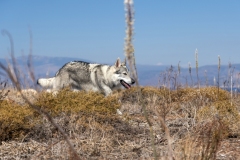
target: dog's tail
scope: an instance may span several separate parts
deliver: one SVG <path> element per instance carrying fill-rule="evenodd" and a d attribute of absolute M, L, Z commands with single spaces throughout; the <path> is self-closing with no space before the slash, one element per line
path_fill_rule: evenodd
<path fill-rule="evenodd" d="M 55 80 L 55 77 L 51 78 L 41 78 L 37 80 L 37 84 L 41 86 L 41 87 L 48 88 L 52 88 Z"/>

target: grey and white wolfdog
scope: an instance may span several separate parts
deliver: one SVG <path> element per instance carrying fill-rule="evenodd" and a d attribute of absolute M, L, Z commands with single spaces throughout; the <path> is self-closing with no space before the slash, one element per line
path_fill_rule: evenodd
<path fill-rule="evenodd" d="M 115 63 L 115 64 L 111 66 L 109 65 L 97 64 L 80 61 L 74 61 L 67 63 L 56 73 L 54 77 L 50 78 L 41 78 L 37 80 L 37 84 L 38 84 L 44 88 L 51 88 L 54 92 L 65 87 L 70 86 L 74 90 L 82 90 L 89 91 L 100 92 L 107 96 L 112 93 L 113 90 L 121 88 L 123 86 L 128 89 L 136 82 L 130 77 L 129 72 L 126 66 L 126 63 L 121 63 L 120 59 L 118 58 Z"/>

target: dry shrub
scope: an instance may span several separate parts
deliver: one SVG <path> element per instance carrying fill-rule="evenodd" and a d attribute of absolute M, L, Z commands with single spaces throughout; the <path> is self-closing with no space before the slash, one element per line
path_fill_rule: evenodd
<path fill-rule="evenodd" d="M 215 87 L 205 87 L 207 88 L 202 88 L 200 89 L 202 97 L 202 99 L 208 99 L 210 103 L 211 102 L 220 101 L 229 100 L 230 96 L 229 92 L 225 90 Z"/>
<path fill-rule="evenodd" d="M 150 117 L 154 116 L 158 116 L 160 115 L 164 120 L 164 122 L 167 115 L 175 104 L 172 103 L 171 96 L 171 92 L 169 89 L 165 88 L 160 88 L 152 87 L 146 86 L 148 87 L 141 87 L 139 90 L 138 87 L 133 87 L 130 89 L 123 91 L 122 95 L 120 98 L 121 102 L 124 104 L 123 106 L 127 105 L 131 107 L 132 106 L 136 106 L 134 110 L 133 114 L 139 113 L 139 109 L 142 113 L 143 109 L 142 105 L 146 106 L 146 114 Z M 124 108 L 126 108 L 125 109 L 127 113 L 131 112 L 132 108 L 121 107 Z M 141 96 L 138 94 L 142 94 Z"/>
<path fill-rule="evenodd" d="M 76 92 L 71 91 L 68 87 L 64 89 L 59 91 L 56 94 L 44 92 L 40 92 L 39 96 L 34 104 L 35 105 L 45 110 L 53 116 L 55 121 L 63 128 L 66 133 L 76 133 L 78 136 L 85 132 L 89 132 L 93 124 L 92 123 L 94 120 L 94 130 L 101 130 L 102 127 L 106 131 L 114 129 L 111 124 L 121 123 L 119 119 L 115 118 L 116 111 L 120 106 L 117 97 L 111 96 L 105 97 L 101 94 L 93 92 L 86 92 L 82 91 Z M 43 139 L 42 140 L 51 138 L 52 135 L 58 131 L 54 129 L 48 121 L 43 121 L 43 123 L 36 126 L 31 133 L 32 137 L 30 138 L 39 139 Z"/>
<path fill-rule="evenodd" d="M 91 114 L 87 114 L 83 112 L 68 115 L 63 113 L 56 117 L 54 117 L 55 122 L 60 125 L 69 136 L 81 157 L 85 157 L 82 159 L 113 159 L 117 157 L 123 157 L 123 155 L 130 157 L 135 156 L 134 160 L 135 159 L 139 158 L 133 150 L 140 146 L 140 154 L 141 152 L 141 145 L 145 146 L 149 146 L 149 141 L 141 141 L 149 138 L 149 132 L 144 129 L 137 126 L 132 126 L 127 122 L 123 120 L 119 117 L 115 115 L 104 115 L 92 113 Z M 54 146 L 54 150 L 61 143 L 59 143 L 62 139 L 62 136 L 51 125 L 48 121 L 44 121 L 41 125 L 37 126 L 40 128 L 34 128 L 34 132 L 30 133 L 33 135 L 30 138 L 39 142 L 40 141 L 43 143 L 51 143 L 52 141 L 58 143 Z M 59 156 L 63 156 L 64 152 L 57 155 L 53 155 L 50 157 Z M 66 152 L 64 145 L 63 147 L 64 151 Z"/>
<path fill-rule="evenodd" d="M 142 99 L 139 99 L 139 91 L 137 87 L 132 87 L 131 89 L 123 91 L 120 98 L 122 103 L 127 103 L 141 105 L 139 104 L 143 103 L 147 106 L 148 110 L 153 110 L 153 113 L 158 111 L 161 116 L 165 119 L 167 113 L 173 110 L 181 116 L 186 117 L 186 113 L 188 118 L 195 118 L 197 113 L 202 114 L 203 110 L 205 110 L 205 106 L 218 106 L 218 111 L 222 117 L 226 116 L 229 124 L 230 121 L 235 123 L 237 121 L 232 119 L 234 117 L 238 117 L 237 109 L 235 105 L 230 105 L 230 94 L 226 91 L 215 87 L 195 88 L 180 88 L 176 90 L 170 90 L 166 88 L 144 87 L 140 88 L 142 95 Z M 206 110 L 206 113 L 211 114 L 210 110 Z"/>
<path fill-rule="evenodd" d="M 169 130 L 169 136 L 174 140 L 171 144 L 175 155 L 181 159 L 214 159 L 218 150 L 222 139 L 228 136 L 239 132 L 239 118 L 235 103 L 230 104 L 229 93 L 220 89 L 218 94 L 218 89 L 213 87 L 196 89 L 189 88 L 174 90 L 169 90 L 165 88 L 160 89 L 152 87 L 142 87 L 141 90 L 143 99 L 139 99 L 137 86 L 130 89 L 122 91 L 116 95 L 105 97 L 99 93 L 73 92 L 68 89 L 64 89 L 55 94 L 43 92 L 39 93 L 38 97 L 34 103 L 51 114 L 57 124 L 63 128 L 64 132 L 68 134 L 82 157 L 89 158 L 104 158 L 109 157 L 113 158 L 114 154 L 121 158 L 122 153 L 125 153 L 125 158 L 130 158 L 135 159 L 149 155 L 153 157 L 152 148 L 151 135 L 146 121 L 141 114 L 124 114 L 121 116 L 116 116 L 116 110 L 121 106 L 128 106 L 129 110 L 135 105 L 141 107 L 140 103 L 145 103 L 148 110 L 148 117 L 153 126 L 154 140 L 154 144 L 157 148 L 157 154 L 169 155 L 162 150 L 168 152 L 166 145 L 166 138 L 159 124 L 157 117 L 161 117 L 165 123 Z M 11 122 L 22 121 L 10 129 L 6 127 L 0 130 L 5 130 L 9 129 L 8 132 L 1 132 L 0 138 L 5 134 L 5 139 L 12 139 L 13 136 L 6 138 L 6 135 L 16 134 L 15 139 L 27 135 L 24 139 L 25 141 L 34 140 L 44 143 L 49 143 L 52 141 L 57 144 L 61 142 L 63 138 L 56 128 L 44 117 L 38 115 L 31 111 L 27 112 L 27 106 L 17 106 L 16 104 L 5 101 L 0 103 L 8 103 L 9 107 L 5 107 L 4 112 L 0 111 L 1 118 L 0 125 L 8 119 L 8 125 L 4 126 L 11 126 Z M 178 104 L 178 108 L 171 107 L 174 104 Z M 20 114 L 23 118 L 17 118 Z M 12 116 L 7 113 L 12 112 Z M 122 103 L 119 103 L 119 97 Z M 196 116 L 188 116 L 191 114 Z"/>
<path fill-rule="evenodd" d="M 227 91 L 220 89 L 219 89 L 215 87 L 207 87 L 203 88 L 199 88 L 201 89 L 195 88 L 183 88 L 173 91 L 172 92 L 171 97 L 172 95 L 172 100 L 175 101 L 182 102 L 197 101 L 197 100 L 202 102 L 203 103 L 214 102 L 218 100 L 220 100 L 220 101 L 229 99 L 229 94 Z"/>
<path fill-rule="evenodd" d="M 60 90 L 57 94 L 42 92 L 39 96 L 39 97 L 35 103 L 35 105 L 40 107 L 46 110 L 54 116 L 59 115 L 59 113 L 63 112 L 70 113 L 76 113 L 81 111 L 87 113 L 98 113 L 106 115 L 115 114 L 117 109 L 120 107 L 120 103 L 119 103 L 117 98 L 112 96 L 105 97 L 101 94 L 94 92 L 90 92 L 88 93 L 83 91 L 75 92 L 69 90 L 71 89 L 65 88 L 67 89 Z"/>
<path fill-rule="evenodd" d="M 196 102 L 201 105 L 205 103 L 208 103 L 217 101 L 228 100 L 230 96 L 228 92 L 224 90 L 213 87 L 199 88 L 201 89 L 195 88 L 180 88 L 176 90 L 170 90 L 166 88 L 147 87 L 141 87 L 140 90 L 141 90 L 143 99 L 139 100 L 138 89 L 137 87 L 131 87 L 133 88 L 123 91 L 122 96 L 120 97 L 122 102 L 129 102 L 132 104 L 142 102 L 140 103 L 144 102 L 146 103 L 151 101 L 153 97 L 157 96 L 158 100 L 163 100 L 168 103 L 179 102 L 177 103 L 192 102 Z"/>
<path fill-rule="evenodd" d="M 163 100 L 167 100 L 170 92 L 170 90 L 165 88 L 157 89 L 159 88 L 153 87 L 148 86 L 146 87 L 140 87 L 140 90 L 142 94 L 142 99 L 139 99 L 139 91 L 138 87 L 131 87 L 131 89 L 125 90 L 123 92 L 121 97 L 120 98 L 122 103 L 126 103 L 127 102 L 133 104 L 137 103 L 138 104 L 145 102 L 147 106 L 152 100 L 154 96 L 155 99 L 157 96 L 158 101 Z"/>
<path fill-rule="evenodd" d="M 69 89 L 63 89 L 56 94 L 48 93 L 44 92 L 40 93 L 37 99 L 34 104 L 47 111 L 55 117 L 61 117 L 65 115 L 65 117 L 70 117 L 67 115 L 72 115 L 81 114 L 82 116 L 80 120 L 84 122 L 83 127 L 89 125 L 87 122 L 89 117 L 94 116 L 99 125 L 103 123 L 113 123 L 120 120 L 113 117 L 116 113 L 116 109 L 120 107 L 120 103 L 119 103 L 117 98 L 113 96 L 110 96 L 106 98 L 101 94 L 92 92 L 88 93 L 83 91 L 77 92 L 70 91 Z M 50 122 L 48 127 L 44 128 L 42 123 L 40 121 L 40 115 L 37 113 L 27 105 L 20 105 L 12 101 L 0 100 L 0 140 L 9 140 L 17 138 L 21 138 L 32 130 L 36 130 L 43 132 L 38 134 L 46 135 L 45 133 L 49 131 Z M 48 131 L 40 131 L 44 129 Z M 37 138 L 43 138 L 42 136 Z M 82 120 L 85 118 L 87 120 Z M 64 127 L 64 124 L 61 125 Z M 80 123 L 80 121 L 77 122 Z M 36 132 L 32 131 L 30 132 Z"/>
<path fill-rule="evenodd" d="M 171 97 L 174 102 L 183 102 L 190 101 L 196 98 L 198 95 L 196 91 L 196 89 L 192 88 L 178 88 L 180 89 L 171 91 Z"/>
<path fill-rule="evenodd" d="M 176 151 L 178 151 L 178 156 L 182 158 L 178 158 L 180 159 L 192 160 L 193 159 L 216 159 L 216 155 L 219 148 L 221 144 L 222 139 L 224 138 L 225 132 L 225 126 L 221 121 L 221 120 L 216 117 L 210 121 L 205 121 L 201 123 L 197 123 L 199 124 L 194 128 L 196 129 L 183 139 L 179 141 L 181 142 L 177 145 L 177 147 Z"/>
<path fill-rule="evenodd" d="M 137 87 L 131 87 L 130 89 L 126 90 L 125 89 L 122 93 L 122 96 L 120 98 L 122 103 L 123 103 L 127 102 L 132 104 L 137 103 L 139 103 L 140 99 L 139 98 L 139 93 L 138 93 L 139 91 Z M 140 88 L 141 92 L 143 89 L 141 86 Z"/>
<path fill-rule="evenodd" d="M 224 90 L 216 88 L 217 87 L 207 87 L 203 88 L 183 88 L 176 90 L 171 91 L 171 99 L 173 104 L 175 104 L 174 106 L 175 112 L 182 116 L 187 115 L 188 118 L 195 118 L 198 111 L 200 109 L 205 106 L 210 106 L 214 103 L 218 101 L 230 100 L 229 97 L 230 97 L 228 92 Z"/>
<path fill-rule="evenodd" d="M 97 113 L 88 113 L 84 112 L 74 113 L 68 114 L 63 112 L 58 115 L 54 117 L 54 121 L 63 128 L 66 133 L 70 133 L 70 138 L 76 137 L 80 137 L 86 139 L 86 141 L 91 140 L 91 139 L 100 143 L 99 141 L 102 141 L 103 136 L 105 137 L 109 137 L 108 141 L 109 145 L 115 146 L 115 142 L 114 137 L 118 135 L 118 141 L 122 143 L 127 139 L 128 140 L 133 141 L 135 135 L 145 132 L 136 127 L 132 127 L 128 122 L 123 120 L 115 115 L 105 115 Z M 62 139 L 62 137 L 54 127 L 47 121 L 44 118 L 41 123 L 38 124 L 30 131 L 29 136 L 25 139 L 33 139 L 39 141 L 45 142 L 52 138 L 58 138 Z"/>
<path fill-rule="evenodd" d="M 192 127 L 187 129 L 191 132 L 185 132 L 186 135 L 179 139 L 179 143 L 177 144 L 179 151 L 178 155 L 182 158 L 179 159 L 215 159 L 222 141 L 227 138 L 232 136 L 236 137 L 239 135 L 240 127 L 240 119 L 236 104 L 231 102 L 230 95 L 227 91 L 213 87 L 205 87 L 207 88 L 193 89 L 186 88 L 176 91 L 172 91 L 176 93 L 171 94 L 179 98 L 175 98 L 181 106 L 178 113 L 182 117 L 187 114 L 180 114 L 181 113 L 187 113 L 188 116 L 186 117 L 193 119 Z"/>
<path fill-rule="evenodd" d="M 34 113 L 32 109 L 28 106 L 21 106 L 17 104 L 4 100 L 0 100 L 0 141 L 9 140 L 14 139 L 23 138 L 28 131 L 35 125 L 36 121 Z"/>
<path fill-rule="evenodd" d="M 7 97 L 7 96 L 9 92 L 9 91 L 6 86 L 7 86 L 7 82 L 2 82 L 4 81 L 1 82 L 0 80 L 0 100 L 2 100 Z"/>
<path fill-rule="evenodd" d="M 212 120 L 217 116 L 227 128 L 226 129 L 226 135 L 233 135 L 237 134 L 240 129 L 239 124 L 240 118 L 236 105 L 231 103 L 229 100 L 224 100 L 222 101 L 217 101 L 213 103 L 210 105 L 202 107 L 197 113 L 197 118 L 199 122 L 200 122 L 208 120 Z"/>

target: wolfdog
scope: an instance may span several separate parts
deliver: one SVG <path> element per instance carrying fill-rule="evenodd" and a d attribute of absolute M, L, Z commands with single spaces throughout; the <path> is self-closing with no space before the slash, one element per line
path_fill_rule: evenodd
<path fill-rule="evenodd" d="M 50 78 L 41 78 L 37 80 L 37 84 L 38 84 L 44 88 L 51 88 L 54 92 L 65 87 L 70 86 L 74 90 L 82 90 L 89 91 L 100 92 L 107 96 L 112 93 L 113 90 L 121 88 L 123 86 L 128 89 L 136 82 L 130 77 L 129 72 L 126 66 L 126 63 L 121 63 L 120 59 L 118 58 L 115 63 L 115 64 L 111 66 L 109 65 L 97 64 L 80 61 L 74 61 L 67 63 L 56 73 L 54 77 Z"/>

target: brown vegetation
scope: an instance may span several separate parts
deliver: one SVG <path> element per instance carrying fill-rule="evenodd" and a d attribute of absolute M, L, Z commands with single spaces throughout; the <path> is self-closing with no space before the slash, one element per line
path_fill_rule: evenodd
<path fill-rule="evenodd" d="M 160 89 L 152 87 L 141 87 L 143 99 L 139 100 L 137 93 L 137 88 L 134 87 L 129 90 L 120 91 L 111 96 L 107 97 L 97 93 L 75 92 L 65 89 L 54 95 L 50 93 L 42 92 L 38 93 L 37 97 L 33 103 L 37 106 L 44 109 L 52 115 L 56 123 L 61 126 L 69 138 L 79 156 L 89 159 L 108 159 L 125 158 L 129 159 L 150 158 L 154 157 L 150 135 L 149 125 L 143 115 L 139 103 L 145 103 L 147 107 L 147 111 L 148 117 L 153 127 L 154 143 L 158 158 L 166 160 L 169 155 L 169 149 L 168 145 L 171 145 L 175 159 L 214 159 L 223 157 L 229 155 L 223 153 L 222 148 L 226 142 L 229 143 L 235 139 L 234 143 L 239 142 L 240 125 L 239 108 L 239 103 L 233 99 L 232 105 L 229 97 L 229 93 L 220 89 L 219 98 L 217 95 L 217 88 L 211 87 L 197 89 L 189 88 L 185 88 L 177 90 L 169 90 L 165 88 Z M 27 103 L 20 105 L 15 102 L 9 100 L 1 100 L 0 111 L 0 129 L 1 139 L 0 152 L 1 156 L 7 159 L 16 158 L 28 159 L 55 158 L 71 159 L 71 154 L 61 134 L 51 124 L 47 119 L 29 107 Z M 238 152 L 232 152 L 230 155 L 234 157 L 239 156 Z M 117 108 L 122 111 L 123 115 L 116 115 Z M 163 126 L 160 118 L 162 118 L 167 126 Z M 165 127 L 167 127 L 169 134 L 167 138 Z M 171 140 L 170 144 L 167 143 Z"/>

